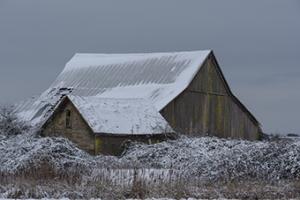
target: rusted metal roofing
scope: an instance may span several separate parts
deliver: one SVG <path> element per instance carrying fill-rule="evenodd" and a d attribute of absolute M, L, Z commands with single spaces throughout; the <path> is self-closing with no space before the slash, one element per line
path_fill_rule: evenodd
<path fill-rule="evenodd" d="M 162 109 L 188 86 L 211 51 L 206 49 L 205 51 L 176 52 L 166 53 L 125 54 L 76 54 L 66 65 L 64 69 L 50 87 L 39 97 L 21 105 L 18 107 L 19 115 L 25 120 L 29 120 L 37 124 L 47 115 L 52 112 L 54 105 L 65 95 L 70 94 L 83 97 L 92 96 L 100 98 L 140 98 L 147 99 L 159 111 Z"/>

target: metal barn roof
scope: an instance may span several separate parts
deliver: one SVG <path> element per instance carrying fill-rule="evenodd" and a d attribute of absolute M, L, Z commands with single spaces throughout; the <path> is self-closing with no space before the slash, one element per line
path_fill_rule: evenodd
<path fill-rule="evenodd" d="M 210 51 L 195 51 L 193 52 L 159 53 L 135 54 L 77 54 L 67 63 L 65 68 L 54 82 L 51 87 L 54 88 L 60 87 L 73 88 L 72 94 L 82 96 L 93 96 L 115 98 L 145 98 L 150 100 L 159 111 L 165 106 L 176 96 L 186 88 L 195 75 Z"/>
<path fill-rule="evenodd" d="M 85 97 L 92 96 L 100 98 L 140 98 L 147 99 L 159 111 L 162 109 L 188 86 L 211 51 L 207 50 L 199 51 L 160 53 L 128 54 L 75 54 L 73 58 L 67 63 L 64 69 L 50 87 L 39 97 L 31 100 L 24 104 L 20 104 L 17 110 L 22 111 L 18 114 L 25 120 L 30 120 L 35 124 L 42 120 L 44 116 L 52 112 L 53 107 L 63 95 L 70 94 Z"/>

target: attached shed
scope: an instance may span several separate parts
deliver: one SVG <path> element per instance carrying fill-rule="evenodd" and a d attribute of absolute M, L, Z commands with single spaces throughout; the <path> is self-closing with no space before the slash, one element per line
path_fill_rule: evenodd
<path fill-rule="evenodd" d="M 260 124 L 251 112 L 233 94 L 223 74 L 214 54 L 211 50 L 199 51 L 132 54 L 76 54 L 66 65 L 64 69 L 49 88 L 37 98 L 26 101 L 18 106 L 19 116 L 35 125 L 41 125 L 53 114 L 55 107 L 64 95 L 75 95 L 90 102 L 97 103 L 90 98 L 102 99 L 137 99 L 142 99 L 155 110 L 161 114 L 174 131 L 188 135 L 202 136 L 206 135 L 254 140 L 259 139 L 261 132 Z M 85 116 L 82 110 L 80 115 Z M 76 100 L 71 101 L 76 105 Z M 80 105 L 76 107 L 80 111 Z M 115 116 L 117 121 L 119 116 Z"/>
<path fill-rule="evenodd" d="M 164 140 L 174 132 L 167 122 L 153 106 L 143 99 L 112 99 L 93 97 L 82 97 L 69 95 L 63 98 L 56 107 L 53 113 L 44 124 L 41 129 L 42 135 L 49 136 L 63 136 L 68 138 L 75 143 L 81 148 L 92 154 L 112 154 L 117 155 L 122 152 L 124 144 L 127 140 L 139 141 L 147 143 L 155 143 Z"/>

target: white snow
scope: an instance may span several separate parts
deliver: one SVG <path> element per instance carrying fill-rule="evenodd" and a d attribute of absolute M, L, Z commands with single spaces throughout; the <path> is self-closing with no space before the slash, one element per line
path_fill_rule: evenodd
<path fill-rule="evenodd" d="M 135 61 L 144 61 L 144 60 L 153 58 L 158 59 L 168 56 L 180 56 L 175 59 L 180 60 L 184 59 L 193 60 L 198 59 L 202 57 L 206 57 L 208 53 L 212 50 L 199 50 L 197 51 L 193 51 L 171 52 L 165 52 L 143 53 L 132 53 L 114 54 L 110 54 L 88 53 L 76 53 L 73 57 L 66 65 L 65 71 L 66 70 L 72 70 L 77 68 L 92 67 L 96 67 L 100 65 L 107 65 L 125 63 L 129 63 Z"/>
<path fill-rule="evenodd" d="M 113 78 L 105 80 L 98 80 L 94 82 L 90 79 L 86 81 L 77 76 L 78 80 L 72 80 L 74 85 L 66 85 L 83 90 L 100 90 L 96 95 L 100 97 L 119 98 L 142 98 L 149 99 L 155 106 L 159 110 L 165 107 L 169 102 L 183 91 L 190 83 L 202 65 L 202 64 L 210 52 L 208 49 L 204 51 L 176 52 L 135 54 L 76 54 L 67 64 L 60 76 L 63 77 L 68 78 L 70 74 L 80 71 L 82 73 L 88 73 L 88 71 L 106 70 L 104 73 Z M 56 83 L 63 85 L 68 83 L 61 81 L 56 81 L 52 86 L 57 87 Z M 123 79 L 114 78 L 118 76 L 118 73 L 127 78 Z M 120 68 L 126 69 L 123 72 Z M 63 78 L 58 78 L 58 80 L 63 80 Z M 77 94 L 75 90 L 75 94 L 81 96 L 81 94 Z M 139 73 L 135 72 L 137 71 L 142 71 Z"/>
<path fill-rule="evenodd" d="M 52 113 L 60 100 L 62 99 L 63 95 L 69 94 L 72 90 L 71 88 L 65 88 L 61 87 L 63 88 L 50 88 L 48 89 L 38 97 L 30 98 L 17 104 L 16 105 L 15 110 L 19 119 L 23 121 L 29 122 L 33 127 L 37 127 L 41 126 Z"/>
<path fill-rule="evenodd" d="M 93 130 L 96 133 L 126 134 L 132 134 L 136 135 L 141 134 L 157 134 L 172 133 L 174 132 L 163 117 L 160 114 L 147 100 L 143 99 L 116 99 L 93 97 L 82 97 L 69 95 L 68 97 L 76 107 Z"/>

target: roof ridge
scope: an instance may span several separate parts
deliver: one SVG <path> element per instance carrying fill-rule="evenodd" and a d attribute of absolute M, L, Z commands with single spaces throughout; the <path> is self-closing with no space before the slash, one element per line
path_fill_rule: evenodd
<path fill-rule="evenodd" d="M 134 53 L 99 53 L 75 53 L 73 57 L 73 58 L 78 57 L 87 56 L 85 57 L 92 56 L 100 56 L 98 57 L 105 56 L 136 56 L 153 55 L 160 55 L 177 54 L 188 54 L 201 52 L 202 53 L 206 52 L 208 53 L 212 51 L 211 49 L 206 49 L 204 50 L 200 50 L 182 51 L 173 51 L 167 52 L 169 51 L 163 52 L 152 52 Z"/>

